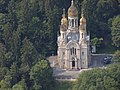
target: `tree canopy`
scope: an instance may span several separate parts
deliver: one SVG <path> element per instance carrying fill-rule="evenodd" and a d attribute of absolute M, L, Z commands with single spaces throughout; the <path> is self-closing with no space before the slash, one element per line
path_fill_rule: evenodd
<path fill-rule="evenodd" d="M 110 66 L 106 69 L 96 69 L 88 71 L 86 71 L 81 74 L 80 75 L 76 83 L 73 88 L 73 90 L 119 90 L 120 86 L 120 80 L 118 75 L 120 74 L 120 65 L 117 65 L 115 64 Z"/>

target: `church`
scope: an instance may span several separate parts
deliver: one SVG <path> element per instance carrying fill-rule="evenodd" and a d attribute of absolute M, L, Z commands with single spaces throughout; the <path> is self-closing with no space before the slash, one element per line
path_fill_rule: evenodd
<path fill-rule="evenodd" d="M 80 19 L 79 21 L 78 18 L 78 12 L 77 8 L 76 8 L 73 0 L 71 1 L 71 5 L 68 10 L 68 17 L 66 17 L 65 9 L 64 11 L 63 9 L 63 13 L 61 21 L 60 30 L 60 35 L 58 37 L 57 42 L 58 46 L 57 55 L 58 53 L 57 61 L 60 68 L 70 70 L 76 69 L 79 70 L 88 68 L 91 61 L 90 43 L 90 37 L 88 33 L 87 33 L 88 31 L 86 29 L 86 20 L 83 14 L 83 11 Z"/>

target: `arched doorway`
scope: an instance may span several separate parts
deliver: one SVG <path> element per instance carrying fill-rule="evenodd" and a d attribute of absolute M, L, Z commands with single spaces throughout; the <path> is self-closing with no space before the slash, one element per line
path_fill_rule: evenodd
<path fill-rule="evenodd" d="M 72 61 L 72 69 L 75 68 L 75 58 L 73 56 Z"/>
<path fill-rule="evenodd" d="M 72 61 L 72 68 L 75 68 L 75 61 Z"/>

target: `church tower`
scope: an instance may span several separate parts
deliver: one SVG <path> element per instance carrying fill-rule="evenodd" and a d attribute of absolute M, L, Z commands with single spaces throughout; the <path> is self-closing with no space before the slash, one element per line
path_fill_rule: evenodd
<path fill-rule="evenodd" d="M 80 23 L 78 26 L 78 12 L 77 8 L 76 8 L 73 0 L 71 2 L 71 5 L 68 10 L 68 18 L 66 18 L 65 11 L 64 9 L 63 12 L 63 13 L 61 21 L 60 30 L 60 36 L 58 36 L 58 42 L 57 40 L 58 46 L 58 63 L 60 68 L 68 69 L 72 70 L 70 69 L 81 69 L 88 68 L 90 61 L 90 55 L 89 42 L 90 42 L 88 34 L 87 36 L 86 23 L 86 19 L 84 18 L 83 11 L 80 19 Z"/>
<path fill-rule="evenodd" d="M 74 4 L 73 0 L 72 0 L 71 5 L 68 10 L 68 30 L 69 30 L 72 31 L 70 30 L 77 31 L 78 29 L 78 11 Z"/>
<path fill-rule="evenodd" d="M 87 36 L 86 23 L 86 19 L 84 18 L 83 11 L 82 12 L 80 22 L 79 30 L 80 36 L 79 45 L 80 43 L 81 49 L 81 59 L 82 67 L 84 68 L 88 68 L 88 67 L 90 63 L 90 54 L 91 56 L 90 52 L 90 48 L 89 43 L 90 43 L 89 38 L 89 36 Z"/>

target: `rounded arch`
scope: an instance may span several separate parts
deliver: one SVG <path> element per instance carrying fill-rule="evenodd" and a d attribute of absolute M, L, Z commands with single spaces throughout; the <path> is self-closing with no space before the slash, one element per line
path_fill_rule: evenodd
<path fill-rule="evenodd" d="M 80 48 L 79 44 L 75 41 L 71 41 L 67 43 L 69 44 L 66 45 L 66 48 L 70 48 L 75 47 L 76 49 L 80 49 Z"/>

